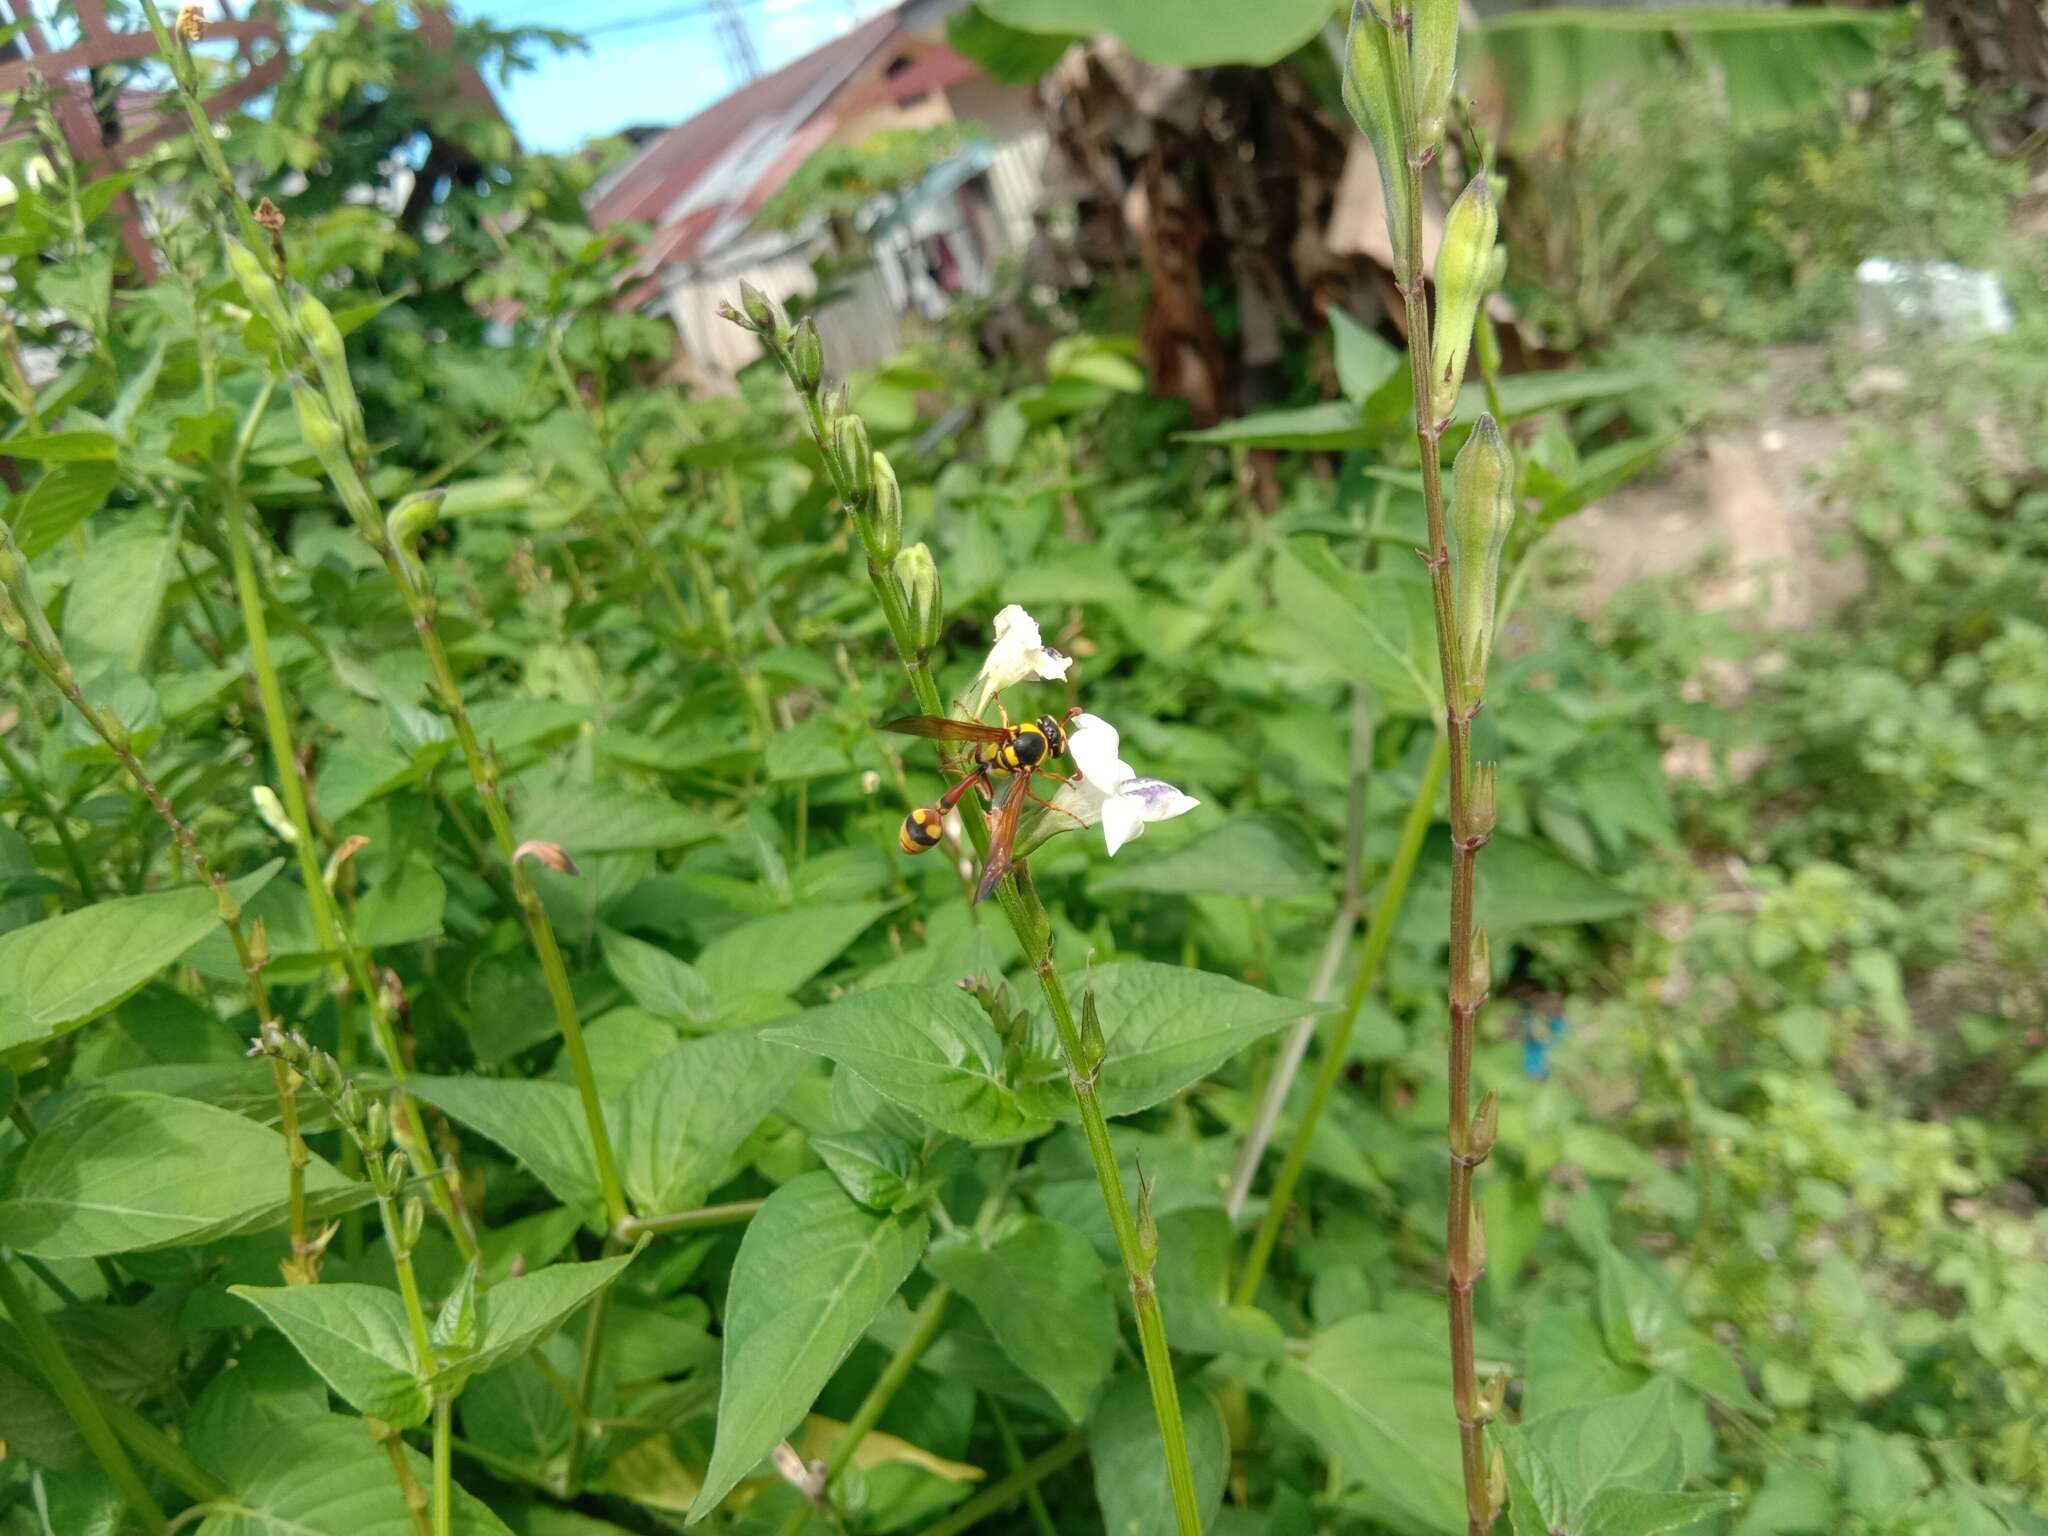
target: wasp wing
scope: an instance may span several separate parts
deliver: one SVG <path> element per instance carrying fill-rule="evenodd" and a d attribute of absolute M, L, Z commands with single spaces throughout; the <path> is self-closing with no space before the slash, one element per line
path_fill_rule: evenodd
<path fill-rule="evenodd" d="M 974 897 L 976 903 L 986 899 L 1011 869 L 1013 847 L 1023 807 L 1029 799 L 1028 787 L 1033 774 L 1027 771 L 1014 775 L 1005 786 L 992 816 L 990 840 L 982 872 Z"/>
<path fill-rule="evenodd" d="M 1004 727 L 940 716 L 918 715 L 896 718 L 882 723 L 880 729 L 890 732 L 933 739 L 1000 745 L 1009 742 L 1013 733 Z"/>

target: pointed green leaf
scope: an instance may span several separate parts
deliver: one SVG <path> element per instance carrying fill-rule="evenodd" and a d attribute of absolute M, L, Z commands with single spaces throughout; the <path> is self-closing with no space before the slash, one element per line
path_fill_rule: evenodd
<path fill-rule="evenodd" d="M 432 1407 L 422 1382 L 400 1296 L 381 1287 L 332 1281 L 317 1285 L 282 1287 L 231 1286 L 231 1292 L 256 1306 L 343 1399 L 360 1413 L 373 1415 L 405 1428 L 424 1423 Z"/>
<path fill-rule="evenodd" d="M 101 1092 L 72 1100 L 21 1158 L 9 1199 L 0 1203 L 0 1243 L 44 1258 L 82 1258 L 207 1242 L 264 1229 L 285 1222 L 290 1210 L 286 1142 L 277 1132 L 212 1105 L 145 1092 Z M 309 1214 L 319 1219 L 363 1203 L 370 1197 L 369 1185 L 347 1179 L 315 1155 L 304 1169 Z"/>
<path fill-rule="evenodd" d="M 1034 1124 L 1000 1076 L 1004 1051 L 986 1012 L 956 985 L 905 984 L 875 987 L 764 1028 L 764 1038 L 827 1057 L 856 1073 L 876 1092 L 949 1134 L 977 1141 L 1003 1140 L 1020 1134 Z"/>
<path fill-rule="evenodd" d="M 1734 1494 L 1704 1492 L 1643 1492 L 1632 1489 L 1609 1488 L 1595 1498 L 1584 1514 L 1580 1528 L 1606 1536 L 1657 1536 L 1684 1529 L 1712 1517 L 1732 1511 L 1742 1501 Z"/>
<path fill-rule="evenodd" d="M 935 1245 L 924 1261 L 928 1271 L 967 1297 L 1009 1357 L 1052 1395 L 1072 1421 L 1085 1418 L 1090 1400 L 1114 1365 L 1117 1336 L 1114 1304 L 1104 1284 L 1104 1265 L 1087 1238 L 1073 1228 L 1037 1216 L 1020 1216 L 985 1243 L 966 1233 Z"/>
<path fill-rule="evenodd" d="M 628 1254 L 590 1262 L 558 1264 L 528 1274 L 505 1279 L 474 1296 L 474 1327 L 470 1342 L 456 1359 L 436 1373 L 428 1385 L 437 1392 L 455 1391 L 472 1375 L 493 1369 L 542 1343 L 574 1313 L 618 1276 L 634 1257 Z"/>
<path fill-rule="evenodd" d="M 108 900 L 0 934 L 0 1050 L 41 1043 L 91 1021 L 119 1004 L 213 931 L 220 921 L 214 894 L 201 886 Z M 275 861 L 230 886 L 237 899 L 246 902 L 275 875 L 282 861 Z"/>
<path fill-rule="evenodd" d="M 657 1017 L 701 1025 L 711 1022 L 717 1011 L 717 1002 L 709 984 L 695 968 L 655 945 L 612 930 L 606 930 L 601 941 L 607 966 L 637 1004 Z"/>
<path fill-rule="evenodd" d="M 1370 1498 L 1394 1511 L 1403 1523 L 1446 1532 L 1464 1525 L 1464 1495 L 1456 1429 L 1448 1408 L 1448 1341 L 1446 1331 L 1386 1315 L 1360 1314 L 1314 1336 L 1307 1352 L 1273 1368 L 1265 1389 L 1283 1416 L 1318 1443 L 1351 1482 L 1364 1482 Z"/>
<path fill-rule="evenodd" d="M 1100 968 L 1090 976 L 1108 1049 L 1096 1090 L 1103 1112 L 1112 1116 L 1132 1115 L 1166 1100 L 1206 1076 L 1242 1050 L 1308 1012 L 1324 1011 L 1320 1005 L 1279 997 L 1216 974 L 1147 961 L 1123 961 Z M 1078 1119 L 1072 1093 L 1063 1076 L 1031 1084 L 1019 1094 L 1025 1109 L 1047 1117 Z"/>
<path fill-rule="evenodd" d="M 689 1041 L 664 1055 L 638 1075 L 610 1118 L 626 1189 L 636 1208 L 648 1215 L 698 1206 L 721 1178 L 735 1151 L 782 1099 L 805 1066 L 804 1054 L 755 1030 L 732 1030 Z"/>
<path fill-rule="evenodd" d="M 891 908 L 889 903 L 812 904 L 752 920 L 719 936 L 697 957 L 697 970 L 722 1001 L 746 992 L 792 993 L 837 958 L 872 923 Z"/>
<path fill-rule="evenodd" d="M 1115 1378 L 1098 1400 L 1088 1428 L 1090 1459 L 1104 1530 L 1117 1536 L 1174 1536 L 1179 1529 L 1166 1471 L 1163 1443 L 1145 1376 L 1128 1370 Z M 1180 1394 L 1186 1440 L 1202 1528 L 1208 1530 L 1216 1520 L 1230 1458 L 1227 1428 L 1215 1400 L 1202 1388 L 1183 1385 Z"/>
<path fill-rule="evenodd" d="M 829 1171 L 801 1175 L 775 1192 L 749 1225 L 733 1266 L 723 1344 L 723 1367 L 715 1441 L 701 1490 L 691 1508 L 691 1521 L 702 1520 L 801 1420 L 833 1373 L 916 1264 L 925 1244 L 929 1224 L 921 1213 L 880 1217 L 848 1198 Z"/>
<path fill-rule="evenodd" d="M 416 1077 L 407 1080 L 409 1091 L 495 1143 L 529 1169 L 562 1203 L 584 1211 L 600 1203 L 600 1191 L 578 1091 L 566 1083 L 546 1080 Z"/>

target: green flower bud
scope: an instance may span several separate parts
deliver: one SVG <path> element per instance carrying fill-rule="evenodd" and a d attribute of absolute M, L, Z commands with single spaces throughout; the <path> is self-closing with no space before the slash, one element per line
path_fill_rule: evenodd
<path fill-rule="evenodd" d="M 799 392 L 807 395 L 817 392 L 822 379 L 823 363 L 822 341 L 813 316 L 806 315 L 796 328 L 790 351 L 791 378 Z"/>
<path fill-rule="evenodd" d="M 1496 1514 L 1506 1508 L 1508 1501 L 1508 1474 L 1502 1445 L 1496 1441 L 1490 1449 L 1486 1491 L 1490 1510 Z M 1501 1396 L 1505 1397 L 1505 1381 L 1503 1380 Z"/>
<path fill-rule="evenodd" d="M 900 548 L 902 523 L 902 494 L 892 466 L 882 451 L 872 453 L 872 503 L 870 523 L 874 546 L 873 556 L 879 564 L 893 561 Z"/>
<path fill-rule="evenodd" d="M 438 521 L 447 492 L 437 489 L 408 495 L 393 507 L 386 520 L 387 534 L 392 544 L 402 551 L 411 551 L 419 537 Z"/>
<path fill-rule="evenodd" d="M 1153 1209 L 1153 1192 L 1155 1181 L 1144 1177 L 1140 1168 L 1138 1185 L 1135 1233 L 1137 1244 L 1137 1273 L 1150 1276 L 1159 1248 L 1159 1234 Z"/>
<path fill-rule="evenodd" d="M 311 353 L 330 407 L 353 457 L 367 452 L 367 440 L 360 403 L 351 379 L 344 341 L 326 305 L 311 293 L 301 295 L 296 310 L 299 331 Z"/>
<path fill-rule="evenodd" d="M 380 1099 L 369 1104 L 364 1117 L 363 1136 L 370 1155 L 381 1155 L 388 1138 L 389 1126 L 389 1112 L 386 1103 Z"/>
<path fill-rule="evenodd" d="M 740 286 L 742 311 L 750 329 L 765 335 L 778 335 L 788 328 L 787 317 L 781 306 L 750 282 L 742 281 Z"/>
<path fill-rule="evenodd" d="M 59 668 L 64 676 L 69 676 L 59 639 L 47 619 L 33 586 L 29 565 L 4 521 L 0 521 L 0 633 L 41 657 L 45 663 Z"/>
<path fill-rule="evenodd" d="M 1503 437 L 1492 416 L 1483 412 L 1453 466 L 1454 482 L 1449 534 L 1452 563 L 1455 623 L 1464 693 L 1468 704 L 1482 697 L 1490 651 L 1502 554 L 1515 518 L 1512 467 Z"/>
<path fill-rule="evenodd" d="M 387 1190 L 395 1191 L 403 1187 L 409 1173 L 409 1164 L 406 1154 L 399 1150 L 393 1150 L 386 1159 L 385 1170 Z"/>
<path fill-rule="evenodd" d="M 249 925 L 246 940 L 248 955 L 248 971 L 252 973 L 259 972 L 269 964 L 272 957 L 272 951 L 265 920 L 258 916 Z"/>
<path fill-rule="evenodd" d="M 865 509 L 873 488 L 873 454 L 864 421 L 856 414 L 847 414 L 836 423 L 833 433 L 833 451 L 837 466 L 840 488 L 853 509 Z"/>
<path fill-rule="evenodd" d="M 441 504 L 439 516 L 445 521 L 476 514 L 516 510 L 539 498 L 540 488 L 530 477 L 522 474 L 510 474 L 457 482 L 447 488 Z"/>
<path fill-rule="evenodd" d="M 942 590 L 938 570 L 927 545 L 920 542 L 902 549 L 893 563 L 893 574 L 909 615 L 911 637 L 920 654 L 928 653 L 937 643 L 944 624 Z"/>
<path fill-rule="evenodd" d="M 343 433 L 325 396 L 293 376 L 288 381 L 303 438 L 325 471 L 359 531 L 374 544 L 386 534 L 376 503 L 358 472 Z"/>
<path fill-rule="evenodd" d="M 1497 244 L 1492 251 L 1485 280 L 1485 289 L 1488 294 L 1498 292 L 1504 284 L 1507 267 L 1508 253 L 1506 244 Z"/>
<path fill-rule="evenodd" d="M 1348 112 L 1371 144 L 1383 181 L 1390 239 L 1397 274 L 1406 273 L 1411 259 L 1410 204 L 1406 174 L 1406 153 L 1397 93 L 1394 48 L 1398 45 L 1385 17 L 1365 0 L 1354 0 L 1342 79 L 1342 97 Z"/>
<path fill-rule="evenodd" d="M 323 1051 L 316 1050 L 309 1053 L 308 1072 L 316 1088 L 324 1095 L 332 1096 L 339 1093 L 343 1082 L 337 1061 L 329 1054 Z"/>
<path fill-rule="evenodd" d="M 259 257 L 239 241 L 229 236 L 225 242 L 228 265 L 251 308 L 267 322 L 281 343 L 289 343 L 296 334 L 281 291 Z"/>
<path fill-rule="evenodd" d="M 1479 307 L 1487 291 L 1498 224 L 1497 211 L 1485 173 L 1473 178 L 1447 214 L 1435 269 L 1437 304 L 1432 346 L 1432 414 L 1441 421 L 1457 403 Z"/>
<path fill-rule="evenodd" d="M 337 1116 L 345 1126 L 356 1126 L 361 1121 L 365 1106 L 360 1089 L 352 1081 L 344 1085 L 336 1106 Z"/>
<path fill-rule="evenodd" d="M 1442 144 L 1455 75 L 1459 22 L 1460 0 L 1414 0 L 1412 21 L 1414 84 L 1421 148 L 1434 148 Z"/>
<path fill-rule="evenodd" d="M 1499 1101 L 1497 1092 L 1489 1090 L 1483 1097 L 1473 1117 L 1467 1140 L 1467 1155 L 1476 1160 L 1484 1160 L 1489 1156 L 1497 1142 L 1499 1123 Z"/>

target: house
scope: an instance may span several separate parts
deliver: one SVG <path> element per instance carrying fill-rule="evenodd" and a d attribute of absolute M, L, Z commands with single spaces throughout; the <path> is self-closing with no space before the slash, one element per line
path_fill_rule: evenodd
<path fill-rule="evenodd" d="M 980 289 L 1001 252 L 1028 241 L 1048 144 L 1031 89 L 1001 84 L 945 44 L 944 19 L 961 0 L 907 0 L 649 139 L 594 186 L 585 202 L 594 226 L 633 221 L 652 227 L 634 299 L 672 317 L 688 355 L 711 380 L 727 379 L 758 355 L 757 339 L 717 318 L 717 308 L 746 280 L 777 296 L 815 291 L 812 259 L 831 243 L 822 217 L 780 231 L 755 228 L 754 217 L 813 151 L 830 142 L 857 144 L 882 130 L 972 121 L 990 134 L 931 171 L 919 186 L 867 214 L 872 266 L 855 274 L 844 296 L 817 317 L 832 355 L 844 368 L 871 365 L 898 350 L 901 318 L 910 308 L 934 309 L 943 289 Z"/>

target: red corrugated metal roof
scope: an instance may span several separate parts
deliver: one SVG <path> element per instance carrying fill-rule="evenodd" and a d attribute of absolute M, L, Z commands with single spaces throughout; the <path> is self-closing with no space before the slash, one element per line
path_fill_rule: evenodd
<path fill-rule="evenodd" d="M 877 97 L 904 100 L 978 75 L 978 67 L 939 43 L 901 30 L 893 8 L 776 71 L 757 79 L 653 139 L 602 184 L 588 206 L 595 227 L 628 220 L 654 226 L 642 270 L 692 258 L 715 233 L 751 215 L 791 176 L 810 152 L 829 139 L 846 113 Z M 910 66 L 885 79 L 879 66 L 865 70 L 894 41 L 914 52 Z"/>

